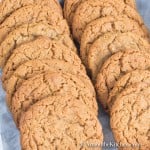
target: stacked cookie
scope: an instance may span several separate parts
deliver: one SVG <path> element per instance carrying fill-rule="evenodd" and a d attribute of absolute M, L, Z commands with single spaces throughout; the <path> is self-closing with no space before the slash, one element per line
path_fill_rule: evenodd
<path fill-rule="evenodd" d="M 91 82 L 87 75 L 84 67 L 82 64 L 80 59 L 77 54 L 77 50 L 72 40 L 67 22 L 63 17 L 60 4 L 55 0 L 21 0 L 13 1 L 3 0 L 0 4 L 0 64 L 2 71 L 2 78 L 3 86 L 6 91 L 6 100 L 17 126 L 19 127 L 21 135 L 21 144 L 23 150 L 33 150 L 37 149 L 41 150 L 64 149 L 88 149 L 86 143 L 96 143 L 101 144 L 103 140 L 102 128 L 97 118 L 98 112 L 98 108 L 95 96 L 95 91 Z"/>
<path fill-rule="evenodd" d="M 80 44 L 80 56 L 88 71 L 92 79 L 96 89 L 98 98 L 106 111 L 110 112 L 111 122 L 111 126 L 117 143 L 120 144 L 120 149 L 144 149 L 142 150 L 150 149 L 149 133 L 150 127 L 150 108 L 149 110 L 150 102 L 150 77 L 149 79 L 150 71 L 150 54 L 149 33 L 136 9 L 135 1 L 117 0 L 65 0 L 64 14 L 72 31 L 74 39 Z"/>

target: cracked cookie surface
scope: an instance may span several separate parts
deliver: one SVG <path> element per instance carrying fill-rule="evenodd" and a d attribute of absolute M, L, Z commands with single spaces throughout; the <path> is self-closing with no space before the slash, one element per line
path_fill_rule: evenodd
<path fill-rule="evenodd" d="M 98 108 L 95 96 L 95 91 L 93 86 L 89 79 L 87 79 L 81 76 L 78 76 L 67 73 L 58 73 L 46 72 L 48 73 L 41 74 L 29 79 L 23 83 L 21 87 L 17 90 L 12 99 L 12 101 L 10 109 L 12 112 L 14 119 L 17 125 L 20 118 L 20 115 L 26 111 L 30 106 L 34 104 L 38 101 L 49 96 L 58 95 L 64 95 L 69 94 L 77 98 L 81 97 L 86 106 L 90 108 L 93 113 L 98 114 Z"/>
<path fill-rule="evenodd" d="M 36 5 L 36 4 L 42 6 L 48 6 L 51 7 L 52 5 L 54 10 L 60 12 L 58 13 L 62 14 L 62 7 L 61 9 L 60 5 L 57 0 L 2 0 L 2 2 L 0 4 L 0 23 L 2 23 L 5 19 L 6 18 L 9 16 L 15 11 L 20 8 L 24 6 L 31 5 L 31 4 Z"/>
<path fill-rule="evenodd" d="M 145 84 L 140 83 L 134 86 L 131 86 L 127 88 L 117 97 L 115 102 L 112 108 L 111 115 L 111 126 L 114 136 L 115 139 L 117 143 L 121 143 L 125 145 L 127 145 L 127 147 L 121 147 L 118 149 L 123 150 L 144 150 L 149 149 L 150 145 L 150 139 L 149 141 L 150 136 L 149 132 L 150 126 L 150 86 Z"/>
<path fill-rule="evenodd" d="M 0 43 L 4 40 L 7 35 L 17 27 L 24 24 L 29 23 L 36 23 L 44 21 L 46 21 L 50 24 L 52 25 L 56 25 L 63 20 L 63 16 L 54 9 L 53 10 L 53 6 L 48 6 L 34 5 L 30 5 L 28 6 L 22 7 L 19 9 L 15 11 L 15 12 L 5 19 L 5 20 L 0 26 Z"/>
<path fill-rule="evenodd" d="M 107 103 L 109 108 L 110 111 L 115 101 L 117 96 L 125 89 L 129 86 L 132 85 L 139 83 L 145 83 L 149 85 L 150 85 L 150 71 L 148 70 L 135 70 L 137 71 L 133 71 L 129 73 L 128 73 L 119 79 L 114 86 L 114 87 L 110 93 L 109 96 Z"/>
<path fill-rule="evenodd" d="M 81 37 L 84 30 L 87 24 L 98 18 L 103 17 L 110 16 L 114 16 L 119 17 L 117 16 L 122 15 L 124 14 L 128 16 L 130 18 L 136 21 L 141 25 L 143 25 L 143 22 L 140 16 L 135 9 L 125 4 L 124 3 L 122 0 L 112 0 L 114 1 L 107 0 L 103 1 L 97 0 L 87 0 L 83 2 L 82 2 L 78 7 L 74 15 L 73 22 L 72 27 L 73 25 L 73 35 L 75 39 L 79 42 L 80 42 Z"/>
<path fill-rule="evenodd" d="M 79 5 L 82 1 L 86 1 L 84 0 L 65 0 L 64 3 L 64 16 L 66 19 L 69 25 L 72 26 L 73 17 L 75 12 L 75 11 Z"/>
<path fill-rule="evenodd" d="M 69 29 L 67 24 L 65 20 L 64 20 L 57 25 L 58 26 L 51 25 L 47 22 L 34 23 L 28 24 L 23 25 L 14 30 L 15 31 L 10 32 L 3 42 L 1 43 L 0 48 L 0 67 L 3 68 L 11 54 L 14 49 L 18 46 L 26 42 L 33 40 L 39 36 L 46 36 L 52 39 L 56 38 L 57 36 L 65 34 L 69 34 Z"/>
<path fill-rule="evenodd" d="M 148 41 L 141 37 L 136 34 L 134 34 L 130 32 L 125 33 L 115 32 L 109 32 L 111 33 L 107 33 L 99 37 L 91 46 L 88 52 L 87 59 L 88 64 L 88 68 L 90 71 L 91 75 L 94 81 L 96 78 L 97 74 L 101 68 L 104 62 L 113 54 L 114 54 L 119 51 L 129 49 L 143 50 L 148 51 L 150 52 L 150 45 Z"/>
<path fill-rule="evenodd" d="M 82 2 L 87 1 L 85 0 L 65 0 L 64 3 L 64 15 L 67 20 L 68 23 L 71 27 L 73 19 L 75 12 L 78 7 Z M 134 8 L 136 7 L 135 2 L 134 0 L 124 0 L 124 3 L 129 5 L 130 6 Z"/>
<path fill-rule="evenodd" d="M 6 80 L 5 84 L 5 88 L 7 92 L 7 102 L 8 106 L 10 106 L 11 100 L 14 94 L 17 90 L 22 84 L 22 83 L 30 78 L 35 76 L 36 75 L 43 73 L 47 72 L 45 71 L 56 72 L 69 73 L 74 75 L 81 76 L 87 79 L 88 80 L 86 73 L 83 66 L 76 66 L 72 64 L 71 63 L 64 60 L 60 60 L 56 58 L 56 59 L 38 60 L 31 60 L 26 62 L 21 65 L 16 69 L 8 80 Z"/>
<path fill-rule="evenodd" d="M 54 39 L 50 39 L 47 37 L 39 37 L 36 39 L 27 43 L 23 44 L 14 50 L 11 55 L 3 69 L 2 80 L 4 89 L 5 87 L 5 83 L 11 76 L 16 69 L 22 64 L 30 60 L 41 59 L 56 59 L 63 60 L 81 68 L 81 72 L 82 71 L 86 70 L 81 65 L 81 61 L 75 52 L 76 52 L 76 48 L 69 36 L 64 34 L 65 35 L 58 36 Z"/>
<path fill-rule="evenodd" d="M 54 149 L 59 149 L 63 150 L 70 149 L 81 149 L 88 150 L 87 143 L 95 143 L 102 144 L 103 140 L 102 128 L 98 120 L 83 102 L 82 98 L 76 98 L 72 96 L 66 95 L 68 96 L 57 96 L 49 97 L 38 102 L 29 108 L 27 112 L 24 113 L 21 117 L 20 125 L 19 125 L 21 133 L 21 140 L 22 146 L 24 150 L 30 150 L 37 149 L 41 150 Z M 100 146 L 98 149 L 101 150 Z"/>
<path fill-rule="evenodd" d="M 136 8 L 136 1 L 134 0 L 124 0 L 124 3 L 134 8 Z"/>
<path fill-rule="evenodd" d="M 107 102 L 110 91 L 112 90 L 116 82 L 124 75 L 129 72 L 133 71 L 137 69 L 141 70 L 148 69 L 149 71 L 150 67 L 150 53 L 146 52 L 147 51 L 131 50 L 125 50 L 127 51 L 122 51 L 118 52 L 110 57 L 106 61 L 99 72 L 97 77 L 95 86 L 97 91 L 99 101 L 101 102 L 103 106 L 106 110 L 108 109 Z"/>
<path fill-rule="evenodd" d="M 136 21 L 130 18 L 126 15 L 125 14 L 123 15 L 118 15 L 117 17 L 109 16 L 97 19 L 98 20 L 93 21 L 87 25 L 82 35 L 81 42 L 80 54 L 82 59 L 85 65 L 86 64 L 87 66 L 87 58 L 90 47 L 98 38 L 102 36 L 106 33 L 111 32 L 120 32 L 122 33 L 131 32 L 136 34 L 147 39 L 146 34 L 147 33 L 146 29 L 143 29 L 141 25 Z"/>

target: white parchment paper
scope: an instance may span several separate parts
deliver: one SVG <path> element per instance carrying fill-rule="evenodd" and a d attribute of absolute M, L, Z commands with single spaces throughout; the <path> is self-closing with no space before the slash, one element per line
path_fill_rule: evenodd
<path fill-rule="evenodd" d="M 5 93 L 3 89 L 2 90 L 2 85 L 0 81 L 0 150 L 21 150 L 20 143 L 19 132 L 16 127 L 12 119 L 12 117 L 8 109 L 7 108 L 5 101 Z M 113 136 L 109 125 L 109 118 L 107 114 L 103 111 L 101 107 L 100 106 L 99 119 L 101 121 L 103 128 L 104 135 L 104 139 L 105 143 L 114 142 Z M 149 26 L 150 28 L 150 1 L 148 0 L 137 0 L 136 3 L 137 3 L 137 7 L 144 20 L 144 21 L 148 28 Z M 118 148 L 110 147 L 104 147 L 103 150 L 115 150 Z M 60 0 L 62 4 L 64 2 Z M 1 71 L 0 74 L 1 76 Z"/>

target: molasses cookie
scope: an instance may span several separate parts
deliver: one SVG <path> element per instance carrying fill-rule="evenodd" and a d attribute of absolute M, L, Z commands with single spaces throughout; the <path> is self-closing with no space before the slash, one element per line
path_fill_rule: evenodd
<path fill-rule="evenodd" d="M 62 7 L 61 9 L 60 5 L 57 0 L 12 0 L 14 1 L 6 0 L 2 0 L 0 3 L 0 23 L 2 23 L 5 19 L 6 18 L 12 14 L 13 12 L 22 7 L 25 6 L 33 4 L 35 5 L 38 4 L 40 6 L 51 6 L 49 7 L 53 6 L 53 10 L 58 11 L 61 15 L 62 13 Z"/>
<path fill-rule="evenodd" d="M 114 137 L 117 143 L 120 145 L 119 150 L 145 150 L 149 149 L 150 145 L 150 139 L 149 141 L 150 135 L 149 136 L 150 122 L 150 86 L 140 83 L 137 85 L 131 86 L 125 89 L 116 99 L 111 111 L 111 127 L 114 134 Z"/>
<path fill-rule="evenodd" d="M 21 117 L 20 126 L 19 124 L 21 135 L 21 142 L 23 150 L 30 150 L 37 149 L 41 150 L 52 149 L 59 149 L 63 150 L 70 149 L 74 150 L 81 149 L 89 149 L 88 145 L 89 143 L 94 144 L 102 144 L 103 140 L 102 128 L 98 120 L 95 116 L 92 111 L 88 109 L 84 103 L 82 98 L 77 98 L 73 96 L 68 95 L 66 96 L 51 96 L 38 102 L 29 108 Z M 99 150 L 102 148 L 98 147 Z"/>
<path fill-rule="evenodd" d="M 49 7 L 51 6 L 32 5 L 28 5 L 30 6 L 21 7 L 21 8 L 17 10 L 8 17 L 5 20 L 1 25 L 0 23 L 0 43 L 4 40 L 7 35 L 17 27 L 24 24 L 29 23 L 36 23 L 44 21 L 46 21 L 50 24 L 56 26 L 57 24 L 61 24 L 58 22 L 64 22 L 63 17 L 62 15 L 55 10 L 54 11 L 53 6 Z"/>
<path fill-rule="evenodd" d="M 141 37 L 136 34 L 134 34 L 130 32 L 123 33 L 117 32 L 110 32 L 101 36 L 93 43 L 88 51 L 88 57 L 87 55 L 88 68 L 90 71 L 90 72 L 93 79 L 94 81 L 96 77 L 104 62 L 113 54 L 119 51 L 129 49 L 131 48 L 132 49 L 149 51 L 150 53 L 150 45 L 148 41 Z"/>
<path fill-rule="evenodd" d="M 73 19 L 75 12 L 78 7 L 82 2 L 87 1 L 85 0 L 65 0 L 64 3 L 64 15 L 67 20 L 69 25 L 71 26 L 72 24 Z M 129 5 L 130 6 L 134 8 L 136 7 L 135 2 L 134 0 L 124 0 L 124 3 Z"/>
<path fill-rule="evenodd" d="M 81 39 L 81 43 L 80 54 L 83 61 L 87 66 L 87 58 L 90 47 L 93 43 L 96 40 L 101 36 L 106 33 L 109 32 L 119 32 L 123 33 L 130 32 L 135 33 L 135 34 L 145 38 L 147 39 L 145 35 L 146 35 L 140 24 L 136 21 L 130 18 L 126 15 L 119 15 L 116 17 L 110 16 L 97 19 L 98 20 L 93 21 L 89 24 L 86 27 L 84 31 Z"/>
<path fill-rule="evenodd" d="M 117 96 L 125 89 L 129 86 L 132 85 L 142 82 L 142 83 L 146 83 L 146 84 L 150 85 L 150 71 L 146 70 L 135 70 L 137 71 L 133 71 L 129 73 L 128 73 L 118 80 L 114 86 L 113 90 L 110 92 L 108 101 L 107 101 L 109 109 L 110 111 L 115 101 Z"/>
<path fill-rule="evenodd" d="M 82 2 L 86 0 L 65 0 L 64 3 L 64 16 L 66 19 L 69 25 L 72 26 L 73 17 L 76 10 L 80 4 Z"/>
<path fill-rule="evenodd" d="M 51 25 L 47 22 L 34 23 L 28 24 L 23 25 L 15 29 L 14 31 L 10 32 L 3 42 L 1 43 L 0 48 L 0 67 L 3 68 L 11 54 L 14 49 L 18 46 L 26 42 L 33 40 L 38 36 L 46 36 L 52 39 L 57 38 L 57 36 L 65 34 L 69 34 L 69 31 L 68 26 L 65 20 L 63 21 L 65 22 L 60 22 L 57 26 Z"/>
<path fill-rule="evenodd" d="M 125 50 L 127 51 L 122 51 L 118 52 L 110 57 L 106 61 L 99 72 L 96 81 L 96 88 L 99 100 L 100 100 L 106 110 L 107 108 L 107 104 L 108 96 L 110 92 L 113 88 L 115 84 L 121 77 L 127 73 L 137 69 L 142 70 L 146 69 L 150 69 L 150 53 L 146 52 L 147 51 L 131 50 Z"/>
<path fill-rule="evenodd" d="M 125 4 L 126 4 L 134 8 L 136 8 L 136 1 L 134 0 L 124 0 Z"/>
<path fill-rule="evenodd" d="M 76 10 L 75 15 L 74 13 L 73 24 L 73 35 L 75 39 L 79 42 L 80 42 L 81 37 L 84 30 L 87 24 L 88 24 L 94 20 L 102 17 L 109 16 L 114 16 L 118 17 L 120 15 L 127 15 L 129 19 L 130 18 L 134 20 L 141 25 L 143 25 L 143 22 L 141 18 L 135 9 L 125 4 L 123 0 L 112 0 L 114 1 L 107 0 L 103 1 L 99 0 L 86 0 L 80 4 Z"/>
<path fill-rule="evenodd" d="M 59 72 L 68 73 L 79 76 L 84 76 L 82 77 L 87 78 L 85 71 L 85 69 L 83 72 L 84 67 L 82 65 L 80 66 L 76 66 L 70 63 L 71 62 L 66 62 L 65 60 L 53 59 L 47 59 L 43 60 L 32 60 L 28 61 L 25 63 L 19 66 L 14 72 L 8 80 L 6 80 L 5 84 L 5 88 L 7 92 L 7 102 L 8 106 L 10 105 L 12 97 L 17 90 L 22 84 L 22 83 L 30 78 L 35 76 L 36 75 L 43 73 L 47 71 L 54 72 Z"/>
<path fill-rule="evenodd" d="M 10 109 L 12 112 L 16 124 L 18 124 L 20 119 L 21 114 L 25 112 L 30 106 L 34 104 L 38 101 L 49 96 L 58 95 L 71 95 L 77 98 L 82 98 L 84 102 L 85 105 L 91 109 L 96 116 L 98 113 L 98 108 L 95 96 L 95 91 L 90 80 L 81 76 L 78 76 L 67 73 L 61 73 L 57 72 L 55 73 L 49 72 L 47 73 L 41 74 L 29 79 L 23 83 L 21 87 L 17 90 L 12 99 L 11 107 Z"/>
<path fill-rule="evenodd" d="M 13 51 L 4 68 L 3 69 L 2 79 L 4 90 L 5 88 L 5 83 L 11 76 L 16 69 L 21 65 L 26 62 L 30 60 L 41 59 L 53 59 L 62 60 L 66 62 L 68 62 L 74 65 L 74 66 L 78 66 L 81 70 L 81 71 L 85 72 L 85 71 L 84 67 L 81 67 L 81 61 L 77 55 L 76 54 L 76 49 L 72 41 L 68 35 L 61 35 L 54 39 L 50 39 L 47 37 L 39 37 L 34 40 L 27 43 L 23 44 L 17 48 Z"/>

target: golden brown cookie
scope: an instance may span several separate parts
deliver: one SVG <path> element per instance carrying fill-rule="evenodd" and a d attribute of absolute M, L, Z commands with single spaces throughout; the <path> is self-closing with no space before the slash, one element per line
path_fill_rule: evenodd
<path fill-rule="evenodd" d="M 68 23 L 71 27 L 72 25 L 72 23 L 75 12 L 78 7 L 82 2 L 86 1 L 87 0 L 65 0 L 64 3 L 64 15 L 67 20 Z M 129 5 L 130 6 L 134 8 L 136 7 L 135 2 L 135 0 L 124 0 L 124 3 Z"/>
<path fill-rule="evenodd" d="M 110 32 L 101 36 L 93 43 L 88 51 L 87 60 L 89 70 L 94 81 L 96 77 L 96 76 L 104 62 L 113 54 L 119 51 L 128 49 L 133 48 L 131 49 L 141 50 L 145 50 L 150 52 L 150 45 L 148 41 L 141 37 L 136 34 L 134 34 L 130 32 L 123 33 L 117 32 Z"/>
<path fill-rule="evenodd" d="M 118 17 L 120 15 L 124 15 L 124 14 L 128 16 L 128 18 L 130 18 L 136 21 L 141 25 L 143 25 L 143 22 L 141 18 L 135 9 L 125 4 L 123 0 L 112 0 L 114 1 L 107 0 L 103 1 L 99 0 L 86 0 L 80 4 L 76 10 L 75 14 L 74 15 L 72 27 L 73 29 L 73 35 L 75 39 L 79 42 L 80 42 L 81 37 L 84 30 L 87 24 L 88 24 L 94 20 L 99 18 L 101 17 L 110 16 L 114 16 Z"/>
<path fill-rule="evenodd" d="M 109 32 L 119 32 L 123 33 L 130 32 L 135 33 L 135 34 L 145 38 L 145 34 L 146 35 L 143 29 L 142 30 L 142 25 L 141 25 L 136 21 L 130 18 L 126 15 L 120 15 L 116 17 L 111 16 L 100 18 L 96 20 L 91 22 L 91 23 L 87 25 L 82 35 L 81 41 L 80 54 L 82 59 L 85 65 L 86 64 L 87 66 L 87 58 L 90 47 L 93 43 L 96 40 L 101 36 L 106 33 Z"/>
<path fill-rule="evenodd" d="M 30 78 L 35 76 L 36 75 L 43 73 L 47 71 L 53 72 L 57 72 L 68 73 L 79 76 L 84 76 L 82 77 L 87 78 L 84 68 L 81 64 L 77 66 L 75 64 L 73 67 L 73 64 L 69 62 L 68 63 L 66 58 L 66 60 L 61 60 L 58 58 L 54 58 L 56 59 L 50 58 L 52 59 L 38 60 L 31 60 L 24 63 L 17 68 L 13 73 L 9 79 L 5 81 L 5 87 L 7 94 L 7 102 L 8 106 L 10 106 L 11 100 L 14 94 L 17 90 L 22 84 L 22 83 Z M 59 50 L 58 51 L 59 53 Z"/>
<path fill-rule="evenodd" d="M 111 126 L 114 136 L 115 139 L 118 144 L 122 144 L 122 147 L 119 147 L 119 150 L 146 150 L 150 148 L 150 142 L 149 138 L 150 138 L 149 132 L 150 128 L 150 86 L 148 85 L 143 85 L 144 84 L 140 83 L 137 85 L 129 87 L 122 92 L 117 98 L 112 108 L 111 115 Z"/>
<path fill-rule="evenodd" d="M 69 34 L 69 31 L 68 26 L 65 20 L 56 25 L 51 25 L 47 22 L 34 23 L 28 24 L 23 25 L 15 29 L 14 31 L 10 32 L 3 42 L 1 43 L 0 48 L 0 67 L 3 68 L 6 63 L 12 52 L 17 46 L 29 41 L 33 40 L 38 36 L 46 36 L 52 39 L 56 38 L 57 36 L 65 34 Z"/>
<path fill-rule="evenodd" d="M 55 73 L 50 72 L 39 75 L 38 75 L 24 82 L 21 87 L 17 90 L 12 99 L 11 109 L 14 119 L 17 125 L 20 118 L 21 114 L 27 110 L 30 106 L 34 104 L 38 101 L 49 96 L 58 95 L 71 95 L 77 98 L 82 98 L 84 102 L 84 104 L 88 106 L 91 110 L 96 116 L 98 113 L 98 108 L 95 96 L 95 91 L 89 79 L 81 76 L 78 76 L 67 73 L 60 73 L 56 72 L 56 73 Z"/>
<path fill-rule="evenodd" d="M 21 7 L 21 8 L 17 10 L 8 17 L 5 20 L 1 25 L 0 23 L 0 43 L 4 40 L 7 35 L 17 27 L 24 24 L 29 23 L 37 23 L 42 21 L 46 21 L 50 24 L 56 26 L 60 23 L 59 22 L 63 21 L 63 16 L 58 12 L 54 9 L 53 10 L 53 6 L 49 6 L 33 5 L 28 5 L 30 6 Z"/>
<path fill-rule="evenodd" d="M 2 79 L 4 90 L 5 88 L 5 83 L 11 76 L 16 69 L 22 64 L 30 60 L 41 59 L 56 59 L 63 60 L 72 64 L 82 69 L 80 70 L 83 71 L 85 70 L 84 67 L 81 67 L 81 62 L 79 58 L 74 52 L 76 52 L 76 49 L 72 41 L 69 36 L 64 34 L 65 35 L 58 36 L 58 37 L 54 39 L 50 39 L 47 37 L 40 37 L 34 40 L 27 43 L 23 44 L 17 48 L 12 52 L 12 54 L 8 60 L 8 61 L 3 69 Z"/>
<path fill-rule="evenodd" d="M 11 0 L 13 1 L 9 0 L 2 0 L 2 2 L 0 4 L 0 23 L 2 23 L 4 21 L 6 17 L 10 16 L 13 12 L 22 7 L 25 6 L 33 4 L 35 5 L 37 4 L 41 6 L 49 6 L 51 7 L 52 5 L 54 10 L 60 12 L 58 13 L 62 14 L 62 10 L 60 6 L 60 5 L 57 0 Z"/>
<path fill-rule="evenodd" d="M 134 8 L 136 8 L 136 0 L 124 0 L 124 3 Z"/>
<path fill-rule="evenodd" d="M 125 50 L 127 51 L 122 51 L 118 52 L 110 57 L 106 61 L 99 72 L 96 80 L 96 84 L 95 86 L 97 91 L 98 97 L 98 98 L 103 105 L 106 110 L 108 106 L 107 105 L 108 96 L 110 92 L 114 86 L 116 82 L 117 81 L 124 75 L 129 72 L 137 69 L 142 70 L 146 69 L 150 69 L 150 53 L 149 53 L 145 51 L 133 50 Z"/>
<path fill-rule="evenodd" d="M 119 79 L 114 86 L 113 90 L 110 92 L 109 97 L 107 102 L 110 112 L 111 110 L 111 109 L 113 105 L 115 102 L 117 96 L 125 89 L 129 86 L 132 85 L 142 82 L 142 83 L 146 83 L 146 84 L 150 85 L 150 71 L 148 70 L 137 70 L 133 71 L 129 73 L 128 73 Z"/>
<path fill-rule="evenodd" d="M 74 14 L 76 10 L 80 4 L 82 2 L 86 0 L 65 0 L 64 3 L 64 16 L 66 19 L 69 25 L 72 26 L 72 22 L 73 20 Z"/>
<path fill-rule="evenodd" d="M 65 96 L 55 96 L 49 97 L 38 102 L 29 108 L 27 112 L 22 115 L 19 127 L 20 127 L 22 150 L 31 150 L 35 149 L 44 150 L 52 149 L 52 150 L 56 149 L 67 150 L 74 150 L 82 149 L 86 150 L 90 148 L 86 145 L 89 143 L 94 144 L 102 144 L 103 140 L 102 128 L 98 120 L 83 102 L 83 98 L 76 98 L 72 96 L 69 95 Z M 98 147 L 99 150 L 102 148 Z"/>

